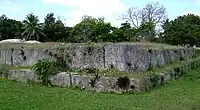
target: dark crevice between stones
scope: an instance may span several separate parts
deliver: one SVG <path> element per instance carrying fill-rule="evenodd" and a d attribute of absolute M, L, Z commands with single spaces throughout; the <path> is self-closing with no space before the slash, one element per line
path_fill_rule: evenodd
<path fill-rule="evenodd" d="M 129 68 L 130 67 L 133 65 L 129 62 L 126 62 L 126 64 Z"/>
<path fill-rule="evenodd" d="M 153 53 L 152 50 L 153 49 L 149 49 L 148 51 L 151 55 Z"/>
<path fill-rule="evenodd" d="M 88 54 L 91 55 L 92 55 L 92 47 L 88 47 Z"/>
<path fill-rule="evenodd" d="M 131 85 L 130 88 L 132 90 L 134 90 L 136 87 L 133 85 Z"/>
<path fill-rule="evenodd" d="M 161 79 L 161 84 L 164 84 L 164 76 L 162 74 Z"/>
<path fill-rule="evenodd" d="M 23 56 L 23 60 L 25 61 L 27 59 L 26 56 Z"/>
<path fill-rule="evenodd" d="M 90 84 L 92 88 L 94 88 L 96 84 L 100 77 L 98 72 L 96 72 L 94 77 L 91 79 L 90 80 Z"/>
<path fill-rule="evenodd" d="M 114 65 L 112 64 L 110 64 L 110 68 L 113 69 L 114 67 Z"/>
<path fill-rule="evenodd" d="M 21 55 L 24 56 L 25 53 L 22 49 L 21 51 Z"/>
<path fill-rule="evenodd" d="M 76 56 L 76 53 L 73 53 L 73 56 Z M 86 56 L 86 53 L 85 54 Z"/>
<path fill-rule="evenodd" d="M 87 55 L 84 51 L 83 55 L 86 56 Z"/>
<path fill-rule="evenodd" d="M 128 88 L 130 85 L 130 80 L 127 76 L 125 77 L 119 77 L 117 80 L 117 85 L 118 85 L 120 89 L 124 90 L 128 89 Z"/>
<path fill-rule="evenodd" d="M 105 47 L 103 45 L 103 63 L 105 69 Z"/>
<path fill-rule="evenodd" d="M 73 86 L 72 83 L 72 75 L 73 74 L 69 73 L 69 78 L 70 86 L 72 87 Z"/>
<path fill-rule="evenodd" d="M 13 56 L 14 48 L 12 48 L 11 51 L 11 66 L 15 65 L 14 64 L 13 60 Z"/>
<path fill-rule="evenodd" d="M 53 52 L 50 51 L 48 54 L 50 54 L 48 55 L 52 57 L 53 56 Z"/>

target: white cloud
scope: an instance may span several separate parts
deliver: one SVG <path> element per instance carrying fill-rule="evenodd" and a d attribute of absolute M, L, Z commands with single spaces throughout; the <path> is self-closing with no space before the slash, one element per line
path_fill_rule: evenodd
<path fill-rule="evenodd" d="M 116 25 L 120 24 L 117 22 L 122 22 L 117 20 L 117 19 L 121 14 L 122 12 L 126 11 L 126 9 L 123 3 L 119 0 L 42 0 L 45 2 L 43 3 L 54 4 L 58 4 L 66 6 L 71 6 L 71 8 L 72 10 L 68 13 L 67 18 L 66 24 L 70 26 L 72 26 L 78 23 L 83 15 L 87 15 L 95 17 L 105 17 L 106 19 L 106 21 L 110 21 L 112 24 Z"/>
<path fill-rule="evenodd" d="M 11 5 L 13 3 L 11 1 L 7 0 L 3 1 L 3 3 L 7 5 Z"/>

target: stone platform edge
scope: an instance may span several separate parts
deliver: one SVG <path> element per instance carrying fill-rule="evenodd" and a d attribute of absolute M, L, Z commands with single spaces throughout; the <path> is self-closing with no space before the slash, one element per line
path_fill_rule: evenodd
<path fill-rule="evenodd" d="M 93 90 L 99 92 L 133 92 L 148 91 L 155 87 L 156 85 L 160 85 L 168 83 L 171 80 L 175 80 L 180 76 L 184 74 L 184 70 L 194 69 L 195 68 L 200 66 L 200 59 L 197 59 L 197 60 L 186 63 L 178 67 L 173 68 L 168 71 L 161 73 L 157 73 L 151 76 L 140 78 L 128 78 L 128 84 L 126 80 L 126 84 L 122 81 L 123 77 L 120 81 L 120 77 L 107 77 L 101 76 L 98 78 L 93 77 L 95 76 L 81 75 L 70 72 L 62 72 L 55 75 L 49 77 L 50 82 L 53 86 L 66 87 L 73 87 L 88 90 Z M 27 83 L 31 82 L 35 83 L 39 83 L 42 81 L 39 81 L 37 77 L 38 77 L 34 72 L 29 69 L 22 69 L 18 70 L 10 70 L 8 74 L 0 76 L 2 78 L 15 81 Z M 121 85 L 120 83 L 121 80 Z"/>

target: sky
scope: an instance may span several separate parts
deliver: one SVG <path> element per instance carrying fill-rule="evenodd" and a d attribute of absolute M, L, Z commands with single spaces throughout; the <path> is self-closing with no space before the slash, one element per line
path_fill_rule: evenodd
<path fill-rule="evenodd" d="M 158 2 L 163 5 L 165 6 L 168 16 L 169 19 L 172 20 L 179 16 L 190 13 L 198 15 L 200 15 L 200 0 L 0 0 L 0 15 L 5 14 L 6 14 L 7 17 L 21 21 L 24 20 L 26 15 L 31 12 L 36 15 L 39 16 L 40 21 L 42 22 L 44 21 L 44 17 L 49 13 L 54 12 L 56 19 L 59 15 L 59 18 L 63 20 L 67 26 L 73 26 L 78 23 L 79 23 L 81 18 L 83 15 L 87 15 L 95 17 L 105 17 L 107 22 L 111 22 L 113 26 L 121 26 L 119 25 L 123 22 L 118 17 L 127 12 L 128 8 L 132 7 L 143 8 L 147 3 L 151 3 Z"/>

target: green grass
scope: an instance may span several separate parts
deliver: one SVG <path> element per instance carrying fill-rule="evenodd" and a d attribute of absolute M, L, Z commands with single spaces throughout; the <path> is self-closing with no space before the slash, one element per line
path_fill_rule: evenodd
<path fill-rule="evenodd" d="M 67 43 L 63 44 L 59 42 L 48 42 L 44 43 L 36 44 L 32 44 L 16 43 L 0 43 L 0 49 L 12 49 L 12 48 L 16 49 L 20 49 L 22 45 L 25 48 L 31 48 L 35 49 L 46 48 L 50 48 L 48 49 L 54 48 L 67 47 L 71 45 L 76 45 L 85 44 L 83 43 Z M 175 49 L 184 48 L 179 46 L 174 46 L 166 44 L 157 43 L 147 42 L 119 42 L 119 44 L 133 45 L 137 45 L 141 47 L 141 48 L 148 49 L 164 50 L 167 49 Z M 105 43 L 84 43 L 90 46 L 99 46 L 107 44 L 111 44 L 109 42 Z"/>
<path fill-rule="evenodd" d="M 157 87 L 157 88 L 147 93 L 127 94 L 120 95 L 118 94 L 100 93 L 96 93 L 66 88 L 56 88 L 58 87 L 52 88 L 42 87 L 39 85 L 30 85 L 19 83 L 14 82 L 6 80 L 0 80 L 0 109 L 3 110 L 200 110 L 200 68 L 196 69 L 197 70 L 190 71 L 182 77 L 175 81 L 172 81 L 168 84 L 161 87 Z"/>

